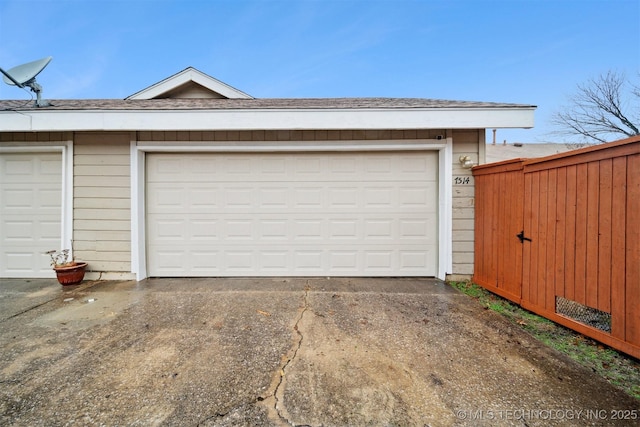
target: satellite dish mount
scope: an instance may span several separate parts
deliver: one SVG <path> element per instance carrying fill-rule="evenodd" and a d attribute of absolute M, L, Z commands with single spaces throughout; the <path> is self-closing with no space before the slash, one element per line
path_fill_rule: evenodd
<path fill-rule="evenodd" d="M 29 87 L 32 92 L 36 93 L 37 98 L 35 102 L 35 107 L 46 107 L 52 105 L 47 101 L 41 99 L 42 87 L 37 83 L 35 78 L 48 64 L 52 60 L 51 56 L 11 68 L 8 72 L 0 68 L 0 72 L 4 75 L 3 79 L 6 84 L 21 87 L 19 88 Z"/>

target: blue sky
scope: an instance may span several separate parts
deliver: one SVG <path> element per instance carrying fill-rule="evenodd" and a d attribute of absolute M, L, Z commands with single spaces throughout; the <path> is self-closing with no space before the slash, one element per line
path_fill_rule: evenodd
<path fill-rule="evenodd" d="M 4 69 L 47 56 L 55 58 L 38 77 L 45 99 L 72 98 L 124 98 L 191 65 L 255 97 L 411 97 L 520 103 L 538 105 L 534 130 L 497 130 L 497 141 L 520 142 L 562 141 L 550 136 L 549 116 L 567 103 L 567 96 L 575 92 L 575 86 L 611 69 L 624 73 L 637 81 L 640 70 L 640 0 L 232 0 L 0 0 L 0 66 Z M 1 99 L 29 99 L 29 95 L 2 83 L 0 91 Z"/>

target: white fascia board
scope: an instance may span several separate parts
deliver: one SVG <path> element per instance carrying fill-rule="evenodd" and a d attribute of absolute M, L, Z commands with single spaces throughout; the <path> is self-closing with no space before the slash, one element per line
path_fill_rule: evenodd
<path fill-rule="evenodd" d="M 343 129 L 412 129 L 439 128 L 462 129 L 487 128 L 531 128 L 534 124 L 534 107 L 516 108 L 483 108 L 463 109 L 459 108 L 411 109 L 323 109 L 213 110 L 68 110 L 28 111 L 18 112 L 8 111 L 0 113 L 0 131 L 115 131 L 130 130 L 143 131 L 166 130 L 180 131 L 207 130 L 267 130 L 290 129 L 302 130 Z"/>

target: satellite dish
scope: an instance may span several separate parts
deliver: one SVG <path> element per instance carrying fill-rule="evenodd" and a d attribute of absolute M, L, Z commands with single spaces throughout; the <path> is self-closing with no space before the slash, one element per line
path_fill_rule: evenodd
<path fill-rule="evenodd" d="M 13 85 L 23 88 L 27 86 L 37 95 L 37 99 L 34 104 L 38 107 L 44 107 L 52 105 L 47 101 L 41 99 L 41 95 L 42 87 L 36 82 L 35 78 L 49 63 L 53 58 L 50 56 L 45 58 L 14 67 L 7 71 L 0 68 L 0 72 L 5 75 L 3 79 L 6 84 Z"/>

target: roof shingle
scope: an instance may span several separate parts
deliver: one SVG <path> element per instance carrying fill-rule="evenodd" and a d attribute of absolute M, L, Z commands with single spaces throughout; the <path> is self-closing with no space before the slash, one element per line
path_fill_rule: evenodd
<path fill-rule="evenodd" d="M 261 99 L 161 99 L 139 100 L 101 99 L 50 100 L 52 106 L 41 108 L 35 107 L 33 101 L 17 100 L 0 100 L 0 110 L 38 110 L 42 111 L 67 110 L 218 110 L 251 110 L 286 109 L 442 109 L 450 108 L 455 109 L 490 108 L 532 108 L 534 105 L 489 102 L 461 101 L 421 98 L 263 98 Z"/>

